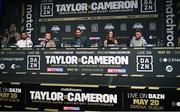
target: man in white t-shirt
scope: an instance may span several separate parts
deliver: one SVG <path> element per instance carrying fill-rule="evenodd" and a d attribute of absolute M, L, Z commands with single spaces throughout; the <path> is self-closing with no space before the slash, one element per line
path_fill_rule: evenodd
<path fill-rule="evenodd" d="M 16 44 L 16 46 L 21 48 L 26 47 L 32 47 L 33 45 L 33 44 L 31 40 L 28 36 L 26 32 L 22 32 L 21 40 L 19 40 Z"/>

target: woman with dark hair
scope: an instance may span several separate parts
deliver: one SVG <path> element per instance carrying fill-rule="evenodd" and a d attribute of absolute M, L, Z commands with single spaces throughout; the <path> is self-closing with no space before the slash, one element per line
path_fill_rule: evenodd
<path fill-rule="evenodd" d="M 104 40 L 104 47 L 113 47 L 118 45 L 118 43 L 114 35 L 113 31 L 109 31 L 107 37 L 106 35 L 106 40 Z"/>

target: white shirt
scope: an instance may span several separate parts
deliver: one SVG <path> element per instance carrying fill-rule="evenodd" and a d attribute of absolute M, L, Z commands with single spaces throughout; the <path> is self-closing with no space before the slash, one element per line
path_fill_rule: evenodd
<path fill-rule="evenodd" d="M 131 40 L 130 45 L 130 47 L 146 47 L 147 45 L 147 43 L 145 39 L 143 38 L 145 37 L 140 37 L 140 39 L 136 40 L 136 38 L 134 36 Z"/>
<path fill-rule="evenodd" d="M 32 47 L 33 45 L 32 41 L 29 39 L 25 39 L 27 40 L 19 40 L 16 44 L 16 46 L 21 48 L 22 47 Z"/>

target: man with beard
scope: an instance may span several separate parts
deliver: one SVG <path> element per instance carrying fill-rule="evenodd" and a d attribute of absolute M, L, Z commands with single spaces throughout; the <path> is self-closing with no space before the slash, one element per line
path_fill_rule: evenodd
<path fill-rule="evenodd" d="M 130 47 L 146 47 L 147 46 L 147 42 L 146 41 L 142 35 L 141 31 L 139 30 L 138 29 L 135 33 L 135 36 L 133 36 L 130 42 Z"/>
<path fill-rule="evenodd" d="M 75 28 L 75 37 L 73 38 L 71 43 L 73 47 L 88 47 L 88 41 L 86 37 L 81 35 L 82 34 L 81 29 L 77 28 L 76 30 Z"/>
<path fill-rule="evenodd" d="M 33 45 L 33 44 L 31 40 L 28 36 L 26 32 L 22 32 L 21 40 L 18 41 L 16 45 L 16 46 L 21 48 L 28 47 L 32 47 Z"/>

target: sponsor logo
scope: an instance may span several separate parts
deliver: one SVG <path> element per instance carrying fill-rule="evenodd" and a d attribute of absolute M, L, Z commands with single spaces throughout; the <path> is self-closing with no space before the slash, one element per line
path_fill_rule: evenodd
<path fill-rule="evenodd" d="M 45 39 L 43 38 L 38 38 L 39 41 L 43 41 Z"/>
<path fill-rule="evenodd" d="M 143 27 L 144 26 L 140 23 L 136 23 L 133 25 L 133 29 L 142 29 Z"/>
<path fill-rule="evenodd" d="M 28 55 L 27 58 L 27 70 L 40 70 L 40 55 Z"/>
<path fill-rule="evenodd" d="M 20 65 L 12 64 L 11 65 L 11 69 L 15 70 L 16 68 L 20 68 Z"/>
<path fill-rule="evenodd" d="M 155 39 L 158 37 L 151 35 L 149 37 L 150 40 Z"/>
<path fill-rule="evenodd" d="M 141 0 L 141 12 L 156 12 L 156 0 Z"/>
<path fill-rule="evenodd" d="M 168 58 L 168 62 L 180 62 L 180 58 Z"/>
<path fill-rule="evenodd" d="M 173 71 L 173 67 L 171 65 L 167 65 L 166 68 L 167 73 L 168 72 L 172 72 Z"/>
<path fill-rule="evenodd" d="M 49 17 L 53 16 L 53 3 L 44 3 L 40 4 L 40 17 Z"/>
<path fill-rule="evenodd" d="M 0 64 L 0 68 L 1 70 L 5 69 L 5 64 L 3 63 Z"/>
<path fill-rule="evenodd" d="M 180 63 L 180 58 L 161 58 L 160 57 L 159 62 L 162 62 L 167 63 L 165 62 L 172 63 Z"/>
<path fill-rule="evenodd" d="M 151 22 L 150 24 L 149 22 L 149 30 L 156 30 L 156 23 L 155 22 Z"/>
<path fill-rule="evenodd" d="M 121 23 L 120 26 L 120 31 L 127 31 L 127 24 L 125 23 Z"/>
<path fill-rule="evenodd" d="M 163 62 L 167 62 L 167 58 L 165 58 L 164 57 Z"/>
<path fill-rule="evenodd" d="M 51 30 L 53 33 L 52 34 L 54 38 L 52 39 L 55 41 L 59 41 L 58 35 L 58 31 L 60 31 L 60 27 L 57 25 L 53 25 L 51 29 Z"/>
<path fill-rule="evenodd" d="M 77 92 L 82 92 L 82 89 L 74 88 L 61 88 L 61 91 L 69 91 L 74 92 L 72 91 Z"/>
<path fill-rule="evenodd" d="M 159 62 L 167 62 L 169 60 L 166 58 L 161 58 L 160 57 Z"/>
<path fill-rule="evenodd" d="M 80 24 L 76 27 L 82 30 L 86 30 L 86 26 L 85 28 L 84 24 Z"/>
<path fill-rule="evenodd" d="M 100 40 L 100 37 L 89 37 L 89 40 Z"/>
<path fill-rule="evenodd" d="M 46 31 L 46 26 L 41 26 L 40 31 L 41 33 L 45 33 Z"/>
<path fill-rule="evenodd" d="M 137 72 L 153 72 L 153 56 L 147 55 L 139 55 L 141 56 L 136 56 L 137 70 Z"/>
<path fill-rule="evenodd" d="M 32 26 L 33 21 L 32 17 L 33 18 L 32 12 L 33 10 L 32 5 L 27 5 L 26 10 L 26 31 L 29 37 L 31 37 L 32 33 L 32 32 L 34 29 Z"/>
<path fill-rule="evenodd" d="M 65 32 L 71 32 L 71 25 L 66 25 L 65 28 Z"/>
<path fill-rule="evenodd" d="M 65 70 L 62 68 L 47 68 L 47 72 L 63 72 Z"/>
<path fill-rule="evenodd" d="M 126 73 L 126 69 L 107 69 L 107 72 L 110 73 Z"/>
<path fill-rule="evenodd" d="M 172 104 L 173 107 L 178 106 L 176 107 L 180 107 L 180 102 L 177 102 L 173 101 Z"/>
<path fill-rule="evenodd" d="M 63 110 L 80 110 L 80 107 L 75 107 L 65 106 L 64 105 Z"/>
<path fill-rule="evenodd" d="M 60 31 L 60 27 L 57 25 L 53 25 L 51 29 L 51 31 L 57 32 Z"/>
<path fill-rule="evenodd" d="M 11 69 L 16 69 L 15 64 L 12 64 L 11 67 Z"/>
<path fill-rule="evenodd" d="M 116 28 L 110 23 L 108 24 L 106 24 L 104 28 L 106 30 L 111 30 Z"/>
<path fill-rule="evenodd" d="M 177 101 L 176 106 L 180 107 L 180 102 L 178 102 Z"/>
<path fill-rule="evenodd" d="M 91 32 L 98 32 L 98 24 L 92 24 L 91 27 Z"/>
<path fill-rule="evenodd" d="M 165 4 L 166 8 L 166 36 L 167 44 L 165 44 L 169 47 L 173 47 L 174 46 L 174 42 L 172 41 L 174 41 L 176 25 L 175 20 L 175 16 L 173 8 L 173 0 L 166 0 L 166 6 Z"/>

